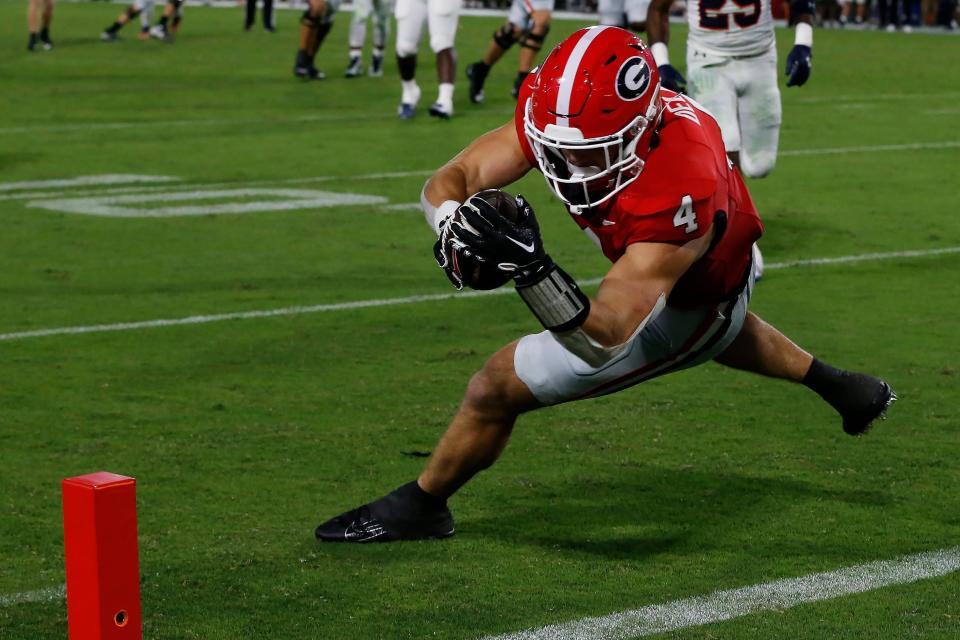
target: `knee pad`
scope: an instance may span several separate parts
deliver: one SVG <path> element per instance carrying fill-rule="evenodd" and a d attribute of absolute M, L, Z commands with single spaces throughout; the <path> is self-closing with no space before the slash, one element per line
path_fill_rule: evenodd
<path fill-rule="evenodd" d="M 513 25 L 510 22 L 502 25 L 493 35 L 494 42 L 504 50 L 508 49 L 516 42 L 516 38 Z"/>
<path fill-rule="evenodd" d="M 418 52 L 418 47 L 416 42 L 403 40 L 398 36 L 396 43 L 396 53 L 399 58 L 404 58 L 416 55 Z"/>
<path fill-rule="evenodd" d="M 543 33 L 536 33 L 527 29 L 522 33 L 519 41 L 521 47 L 527 48 L 536 51 L 540 51 L 547 35 L 548 35 L 550 28 L 548 24 L 543 30 Z"/>
<path fill-rule="evenodd" d="M 313 28 L 318 28 L 322 25 L 324 16 L 313 16 L 308 7 L 304 12 L 301 18 L 301 24 L 308 27 Z"/>
<path fill-rule="evenodd" d="M 775 166 L 776 158 L 775 154 L 765 153 L 755 155 L 747 158 L 741 149 L 740 156 L 740 169 L 742 174 L 747 177 L 755 179 L 765 177 L 770 174 Z"/>

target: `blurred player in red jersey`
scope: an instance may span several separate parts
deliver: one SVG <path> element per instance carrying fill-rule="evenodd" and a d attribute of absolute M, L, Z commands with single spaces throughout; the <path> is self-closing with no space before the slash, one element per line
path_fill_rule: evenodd
<path fill-rule="evenodd" d="M 322 541 L 374 542 L 450 536 L 455 527 L 445 500 L 499 457 L 519 415 L 537 408 L 614 393 L 647 380 L 713 360 L 730 367 L 803 384 L 818 394 L 839 413 L 846 433 L 862 435 L 896 397 L 887 382 L 868 375 L 839 370 L 816 359 L 747 309 L 755 278 L 751 247 L 764 230 L 741 176 L 727 156 L 717 121 L 686 97 L 662 88 L 655 61 L 646 46 L 627 30 L 602 26 L 578 31 L 552 51 L 539 70 L 523 83 L 514 120 L 479 138 L 434 174 L 425 186 L 421 199 L 429 222 L 439 237 L 434 253 L 454 284 L 471 284 L 474 275 L 463 266 L 480 263 L 510 274 L 521 297 L 546 330 L 518 339 L 496 353 L 471 380 L 460 408 L 419 478 L 374 501 L 319 525 L 315 534 Z M 592 299 L 547 255 L 531 205 L 517 196 L 517 221 L 510 221 L 475 193 L 515 182 L 536 167 L 570 215 L 613 264 Z"/>

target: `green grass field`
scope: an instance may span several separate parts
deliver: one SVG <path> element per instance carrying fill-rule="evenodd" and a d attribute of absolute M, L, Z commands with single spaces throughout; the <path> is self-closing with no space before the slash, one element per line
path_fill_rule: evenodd
<path fill-rule="evenodd" d="M 957 316 L 960 311 L 960 253 L 769 270 L 751 307 L 829 363 L 884 375 L 901 395 L 888 420 L 861 440 L 845 436 L 831 410 L 807 390 L 708 365 L 597 400 L 524 416 L 503 459 L 451 500 L 459 534 L 448 541 L 366 547 L 317 545 L 314 525 L 415 477 L 423 461 L 404 452 L 430 450 L 459 400 L 467 379 L 497 347 L 539 327 L 516 295 L 454 299 L 123 331 L 10 338 L 27 331 L 446 293 L 450 286 L 432 261 L 430 232 L 417 211 L 386 206 L 416 202 L 424 177 L 480 133 L 510 118 L 515 53 L 494 70 L 483 107 L 470 106 L 460 83 L 453 121 L 396 121 L 399 82 L 391 60 L 384 79 L 345 80 L 347 14 L 341 16 L 319 59 L 330 80 L 304 84 L 291 77 L 297 14 L 279 12 L 279 33 L 241 32 L 241 10 L 188 8 L 177 44 L 139 43 L 131 27 L 115 45 L 95 39 L 121 8 L 104 3 L 57 6 L 54 52 L 27 54 L 22 2 L 0 3 L 0 225 L 0 639 L 17 640 L 66 638 L 65 601 L 13 603 L 12 594 L 55 588 L 64 582 L 59 479 L 103 469 L 137 477 L 145 639 L 477 638 L 955 545 L 960 537 Z M 813 80 L 804 88 L 784 90 L 783 157 L 771 177 L 750 184 L 768 230 L 762 243 L 767 262 L 960 247 L 958 199 L 960 73 L 952 68 L 959 40 L 945 36 L 817 31 Z M 960 574 L 669 633 L 671 638 L 960 638 Z M 99 217 L 34 206 L 55 199 L 102 198 L 114 189 L 159 196 L 137 208 L 248 203 L 262 197 L 243 193 L 213 198 L 203 190 L 294 189 L 380 196 L 379 204 L 177 217 Z M 541 178 L 531 174 L 516 188 L 537 204 L 548 249 L 577 278 L 601 276 L 606 262 L 550 198 Z M 14 187 L 13 183 L 130 173 L 179 178 L 170 184 Z M 458 40 L 461 67 L 479 55 L 498 19 L 464 18 Z M 426 105 L 436 92 L 431 55 L 423 55 L 419 74 Z M 558 21 L 550 37 L 554 44 L 578 25 Z M 673 57 L 682 62 L 684 30 L 674 28 Z M 781 60 L 792 37 L 780 31 Z M 171 193 L 197 192 L 168 204 Z"/>

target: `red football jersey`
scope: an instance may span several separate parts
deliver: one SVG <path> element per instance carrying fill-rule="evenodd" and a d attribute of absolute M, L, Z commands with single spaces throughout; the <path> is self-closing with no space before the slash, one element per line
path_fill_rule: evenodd
<path fill-rule="evenodd" d="M 668 302 L 675 307 L 691 307 L 719 303 L 737 291 L 744 281 L 750 261 L 752 246 L 763 233 L 763 227 L 753 202 L 739 172 L 729 164 L 719 127 L 713 117 L 683 95 L 663 89 L 664 110 L 658 143 L 647 155 L 645 165 L 639 177 L 589 217 L 571 214 L 575 222 L 597 241 L 606 257 L 614 262 L 622 256 L 629 245 L 636 242 L 683 244 L 704 234 L 714 225 L 716 229 L 712 248 L 684 274 L 673 289 Z M 523 110 L 535 76 L 531 73 L 521 92 L 515 116 L 516 129 L 524 152 L 533 165 L 538 166 L 523 130 Z"/>

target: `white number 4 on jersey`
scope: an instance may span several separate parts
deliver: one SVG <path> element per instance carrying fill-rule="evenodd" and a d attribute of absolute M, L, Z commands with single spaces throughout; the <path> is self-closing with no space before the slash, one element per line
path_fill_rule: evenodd
<path fill-rule="evenodd" d="M 689 234 L 697 230 L 698 226 L 691 196 L 686 194 L 681 200 L 681 204 L 674 216 L 673 223 L 675 227 L 680 227 L 685 225 L 685 233 Z"/>

